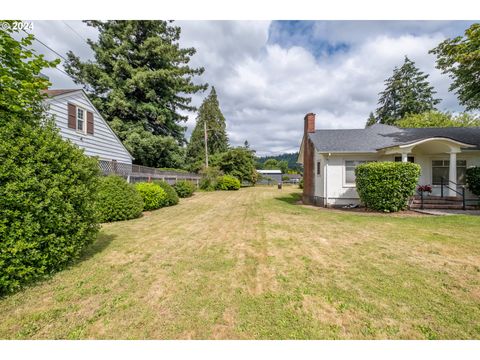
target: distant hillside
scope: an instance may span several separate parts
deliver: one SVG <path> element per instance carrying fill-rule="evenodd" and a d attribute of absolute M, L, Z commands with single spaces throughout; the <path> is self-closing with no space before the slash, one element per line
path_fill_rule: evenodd
<path fill-rule="evenodd" d="M 297 164 L 298 155 L 298 151 L 294 153 L 286 153 L 274 156 L 270 156 L 258 157 L 257 159 L 257 163 L 259 164 L 263 164 L 266 160 L 270 159 L 274 159 L 278 161 L 282 161 L 283 160 L 287 161 L 290 169 L 301 171 L 303 167 L 299 164 Z"/>

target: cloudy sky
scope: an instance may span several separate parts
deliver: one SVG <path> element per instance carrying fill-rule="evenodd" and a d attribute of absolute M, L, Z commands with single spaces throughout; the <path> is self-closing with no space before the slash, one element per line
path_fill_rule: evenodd
<path fill-rule="evenodd" d="M 402 64 L 405 55 L 412 59 L 420 69 L 430 75 L 430 80 L 442 101 L 439 106 L 441 110 L 462 111 L 454 94 L 448 93 L 449 79 L 435 68 L 435 57 L 427 52 L 446 38 L 461 35 L 473 22 L 458 21 L 220 21 L 179 21 L 182 31 L 181 44 L 185 47 L 193 46 L 198 50 L 191 62 L 192 66 L 203 66 L 206 72 L 197 81 L 206 82 L 216 87 L 222 111 L 226 117 L 228 134 L 232 145 L 241 145 L 246 139 L 260 156 L 297 151 L 301 140 L 304 113 L 313 112 L 317 114 L 317 128 L 363 128 L 370 111 L 375 110 L 379 92 L 383 90 L 383 81 L 390 76 L 394 67 Z M 96 31 L 79 21 L 34 21 L 34 33 L 38 39 L 63 56 L 70 49 L 84 59 L 92 59 L 92 53 L 84 39 L 97 37 Z M 78 87 L 64 74 L 57 69 L 46 72 L 55 88 Z M 35 48 L 50 59 L 59 57 L 36 41 Z M 207 93 L 193 96 L 193 104 L 198 106 Z M 195 114 L 189 114 L 189 134 L 195 123 Z"/>

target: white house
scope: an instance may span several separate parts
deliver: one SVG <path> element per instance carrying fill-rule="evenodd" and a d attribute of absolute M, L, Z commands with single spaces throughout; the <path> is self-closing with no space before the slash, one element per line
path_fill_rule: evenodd
<path fill-rule="evenodd" d="M 69 140 L 85 150 L 85 154 L 89 156 L 96 156 L 101 160 L 131 164 L 133 159 L 131 155 L 88 98 L 85 92 L 80 89 L 63 89 L 61 90 L 45 90 L 43 93 L 47 95 L 45 102 L 47 106 L 47 112 L 54 116 L 56 125 L 59 129 L 62 137 Z"/>
<path fill-rule="evenodd" d="M 465 181 L 465 172 L 468 167 L 480 166 L 480 128 L 407 128 L 403 129 L 393 126 L 378 124 L 362 129 L 315 130 L 315 114 L 309 112 L 304 119 L 304 135 L 300 149 L 298 162 L 304 165 L 304 186 L 303 199 L 305 203 L 328 207 L 349 204 L 358 204 L 360 200 L 355 186 L 355 167 L 359 164 L 370 161 L 392 161 L 415 162 L 421 166 L 419 185 L 432 185 L 433 190 L 432 195 L 439 197 L 435 204 L 440 208 L 440 197 L 442 190 L 446 201 L 459 200 Z M 478 198 L 466 191 L 467 202 Z"/>

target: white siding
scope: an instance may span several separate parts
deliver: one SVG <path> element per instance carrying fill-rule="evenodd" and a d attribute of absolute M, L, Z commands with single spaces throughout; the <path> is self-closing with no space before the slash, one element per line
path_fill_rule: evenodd
<path fill-rule="evenodd" d="M 85 154 L 89 156 L 98 156 L 100 160 L 105 160 L 109 161 L 114 160 L 124 163 L 132 164 L 132 158 L 121 142 L 98 112 L 88 100 L 82 91 L 77 91 L 48 99 L 46 102 L 49 106 L 48 112 L 54 116 L 57 127 L 60 129 L 60 133 L 63 138 L 68 140 L 85 150 Z M 68 127 L 68 102 L 92 112 L 94 117 L 94 134 L 84 134 Z"/>
<path fill-rule="evenodd" d="M 394 161 L 395 155 L 382 156 L 373 154 L 366 154 L 362 155 L 356 154 L 334 154 L 330 156 L 324 156 L 320 154 L 316 154 L 315 159 L 321 159 L 324 171 L 320 179 L 316 177 L 315 186 L 315 196 L 328 198 L 328 205 L 344 205 L 352 203 L 359 204 L 359 197 L 355 185 L 350 185 L 345 183 L 345 161 L 350 160 L 359 160 Z M 432 180 L 431 167 L 433 159 L 440 159 L 449 160 L 449 154 L 439 155 L 419 154 L 414 152 L 408 156 L 414 156 L 414 161 L 421 166 L 421 175 L 418 183 L 422 185 L 432 184 Z M 480 166 L 480 152 L 476 151 L 474 152 L 468 152 L 457 154 L 457 160 L 467 160 L 467 168 L 473 166 Z M 440 186 L 433 186 L 433 195 L 440 195 Z M 467 198 L 474 198 L 473 194 L 467 191 Z M 323 184 L 325 173 L 327 184 Z M 327 193 L 323 193 L 326 187 Z M 316 162 L 315 164 L 315 172 L 316 170 Z"/>

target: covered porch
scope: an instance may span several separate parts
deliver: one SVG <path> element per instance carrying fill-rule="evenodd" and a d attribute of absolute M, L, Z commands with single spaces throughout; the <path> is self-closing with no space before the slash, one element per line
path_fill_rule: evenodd
<path fill-rule="evenodd" d="M 408 162 L 413 162 L 419 164 L 421 168 L 421 173 L 418 185 L 431 185 L 432 189 L 432 196 L 447 198 L 455 198 L 462 197 L 465 191 L 465 175 L 470 155 L 471 148 L 475 148 L 475 145 L 460 142 L 449 138 L 441 137 L 432 137 L 396 146 L 381 149 L 385 155 L 394 156 L 396 161 Z"/>

